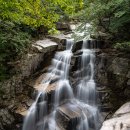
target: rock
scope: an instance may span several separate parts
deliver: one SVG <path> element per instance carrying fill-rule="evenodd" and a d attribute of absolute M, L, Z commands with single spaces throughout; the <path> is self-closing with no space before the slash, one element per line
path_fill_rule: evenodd
<path fill-rule="evenodd" d="M 67 130 L 71 129 L 72 130 L 76 129 L 77 125 L 78 125 L 82 114 L 82 110 L 77 106 L 72 103 L 66 103 L 68 104 L 64 104 L 57 109 L 56 119 L 57 125 L 58 123 L 59 128 L 63 128 L 63 129 Z M 74 124 L 76 125 L 73 125 Z"/>
<path fill-rule="evenodd" d="M 71 34 L 63 35 L 65 34 L 56 34 L 58 35 L 53 35 L 49 36 L 47 36 L 55 42 L 58 43 L 58 49 L 60 50 L 64 50 L 65 49 L 66 39 L 70 39 L 71 38 Z"/>
<path fill-rule="evenodd" d="M 47 82 L 49 77 L 50 79 L 50 74 L 52 73 L 44 73 L 35 77 L 30 78 L 26 83 L 28 86 L 33 87 L 37 87 L 39 85 L 44 84 L 43 81 L 45 82 L 46 80 Z M 55 82 L 59 80 L 60 77 L 58 76 L 53 76 L 51 79 L 50 84 Z"/>
<path fill-rule="evenodd" d="M 130 86 L 130 79 L 127 81 L 127 85 Z"/>
<path fill-rule="evenodd" d="M 123 114 L 125 114 L 130 113 L 130 102 L 128 102 L 126 103 L 119 108 L 114 114 L 113 117 L 117 117 Z"/>
<path fill-rule="evenodd" d="M 104 43 L 103 41 L 97 40 L 91 39 L 93 40 L 88 40 L 84 41 L 87 42 L 87 48 L 90 49 L 95 49 L 93 50 L 97 49 L 101 49 Z M 73 52 L 75 52 L 81 50 L 82 50 L 83 42 L 84 42 L 82 39 L 81 41 L 77 41 L 74 45 L 73 48 Z"/>
<path fill-rule="evenodd" d="M 37 43 L 32 44 L 33 50 L 37 51 L 35 52 L 45 53 L 49 51 L 51 51 L 55 49 L 56 47 L 57 49 L 58 44 L 56 42 L 52 41 L 49 39 L 45 39 L 43 40 L 39 40 L 35 42 Z"/>
<path fill-rule="evenodd" d="M 105 121 L 103 124 L 102 128 L 99 130 L 130 130 L 130 102 L 129 102 L 125 104 L 117 110 L 111 119 Z"/>
<path fill-rule="evenodd" d="M 128 71 L 127 76 L 129 79 L 130 77 L 130 71 Z"/>
<path fill-rule="evenodd" d="M 70 30 L 72 30 L 72 31 L 76 29 L 76 25 L 74 24 L 70 24 Z"/>
<path fill-rule="evenodd" d="M 0 129 L 3 130 L 8 129 L 13 130 L 15 120 L 13 116 L 11 115 L 7 109 L 0 109 Z"/>
<path fill-rule="evenodd" d="M 113 72 L 113 74 L 120 75 L 126 75 L 128 71 L 129 65 L 129 59 L 116 57 L 112 62 L 111 67 L 110 65 L 108 69 L 110 69 L 108 70 Z"/>
<path fill-rule="evenodd" d="M 91 34 L 91 36 L 90 37 L 94 39 L 98 39 L 107 40 L 111 38 L 112 36 L 110 34 L 99 31 L 97 34 Z"/>
<path fill-rule="evenodd" d="M 99 84 L 103 85 L 107 85 L 108 84 L 107 71 L 108 61 L 107 63 L 108 57 L 109 56 L 105 53 L 100 53 L 102 54 L 97 55 L 96 62 L 96 80 Z"/>
<path fill-rule="evenodd" d="M 56 28 L 59 30 L 66 30 L 70 31 L 71 29 L 69 23 L 61 22 L 57 22 L 56 24 Z"/>
<path fill-rule="evenodd" d="M 42 52 L 43 48 L 37 45 L 33 44 L 32 43 L 32 47 L 35 52 Z"/>

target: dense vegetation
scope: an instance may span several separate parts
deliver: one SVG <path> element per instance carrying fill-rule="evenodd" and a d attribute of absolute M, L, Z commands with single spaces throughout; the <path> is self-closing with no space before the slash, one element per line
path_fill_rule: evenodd
<path fill-rule="evenodd" d="M 56 22 L 68 20 L 68 21 L 76 19 L 84 23 L 89 22 L 93 25 L 93 28 L 97 31 L 101 31 L 104 33 L 109 34 L 111 40 L 118 42 L 115 47 L 121 50 L 129 51 L 128 49 L 130 45 L 129 39 L 130 29 L 130 0 L 0 0 L 0 81 L 4 79 L 8 78 L 8 74 L 10 67 L 7 63 L 15 59 L 19 56 L 26 51 L 26 49 L 29 45 L 30 39 L 38 34 L 40 29 L 45 33 L 57 33 L 56 26 Z"/>
<path fill-rule="evenodd" d="M 82 21 L 86 22 L 87 21 L 91 22 L 96 29 L 96 31 L 101 31 L 106 33 L 110 35 L 107 36 L 111 36 L 110 39 L 115 41 L 113 42 L 129 42 L 130 26 L 130 0 L 85 0 L 84 3 L 84 9 L 77 14 L 75 15 L 79 18 L 83 20 Z M 123 45 L 122 47 L 124 47 Z"/>
<path fill-rule="evenodd" d="M 82 8 L 82 0 L 53 0 L 4 0 L 0 0 L 0 81 L 9 77 L 9 72 L 10 66 L 8 63 L 11 61 L 13 61 L 19 56 L 26 51 L 26 48 L 30 45 L 28 44 L 32 37 L 36 36 L 39 32 L 39 30 L 42 30 L 42 32 L 47 33 L 56 33 L 56 27 L 55 25 L 57 21 L 65 19 L 69 19 L 69 17 L 74 14 L 73 13 Z"/>

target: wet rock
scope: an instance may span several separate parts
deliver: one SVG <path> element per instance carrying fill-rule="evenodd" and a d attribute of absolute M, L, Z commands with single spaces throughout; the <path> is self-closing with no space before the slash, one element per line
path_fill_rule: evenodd
<path fill-rule="evenodd" d="M 96 72 L 96 82 L 97 82 L 102 85 L 107 85 L 108 84 L 107 71 L 107 64 L 108 66 L 107 59 L 107 55 L 105 53 L 101 53 L 101 54 L 97 56 L 96 61 L 97 62 L 99 63 L 96 63 L 96 68 L 95 66 L 96 70 L 95 69 Z"/>
<path fill-rule="evenodd" d="M 57 125 L 58 123 L 59 128 L 62 128 L 66 130 L 72 129 L 72 130 L 76 129 L 76 128 L 79 123 L 82 113 L 81 109 L 77 106 L 72 103 L 72 104 L 70 103 L 66 103 L 68 104 L 64 104 L 57 109 L 56 119 Z"/>
<path fill-rule="evenodd" d="M 111 119 L 107 120 L 104 122 L 102 127 L 101 130 L 129 130 L 130 128 L 130 102 L 129 102 L 125 104 L 117 110 Z"/>
<path fill-rule="evenodd" d="M 58 49 L 60 50 L 64 50 L 65 49 L 66 39 L 70 39 L 71 38 L 71 34 L 63 35 L 65 34 L 57 34 L 59 35 L 55 35 L 47 36 L 55 42 L 58 43 Z"/>

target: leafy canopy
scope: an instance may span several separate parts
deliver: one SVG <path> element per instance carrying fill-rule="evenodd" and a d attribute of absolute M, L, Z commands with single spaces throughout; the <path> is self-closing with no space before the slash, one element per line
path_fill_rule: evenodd
<path fill-rule="evenodd" d="M 39 27 L 42 25 L 47 28 L 52 30 L 55 29 L 55 22 L 57 22 L 60 18 L 61 15 L 67 15 L 69 18 L 69 16 L 74 14 L 77 11 L 82 8 L 83 4 L 83 0 L 9 0 L 11 1 L 5 0 L 0 0 L 0 18 L 5 19 L 9 19 L 18 23 L 23 23 L 30 26 L 35 27 Z"/>

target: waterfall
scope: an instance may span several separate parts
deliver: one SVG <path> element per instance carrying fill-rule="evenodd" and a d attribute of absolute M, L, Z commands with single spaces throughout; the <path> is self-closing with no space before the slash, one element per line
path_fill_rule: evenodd
<path fill-rule="evenodd" d="M 94 67 L 95 55 L 93 50 L 89 49 L 88 48 L 88 42 L 83 40 L 81 63 L 82 72 L 78 75 L 81 80 L 77 85 L 76 88 L 76 96 L 74 96 L 73 87 L 70 83 L 69 79 L 70 69 L 70 65 L 71 59 L 73 55 L 72 50 L 74 42 L 74 40 L 72 39 L 68 39 L 66 43 L 66 50 L 59 52 L 56 53 L 55 56 L 52 61 L 52 64 L 48 70 L 48 72 L 46 76 L 42 82 L 40 84 L 41 89 L 40 90 L 35 101 L 30 108 L 28 113 L 24 121 L 23 130 L 53 130 L 60 129 L 57 124 L 56 119 L 57 111 L 58 107 L 62 104 L 65 104 L 66 109 L 72 110 L 72 111 L 76 112 L 76 108 L 79 108 L 81 114 L 80 116 L 80 120 L 75 124 L 77 130 L 90 130 L 91 127 L 93 130 L 97 130 L 98 128 L 99 113 L 97 108 L 96 99 L 96 85 L 94 81 Z M 58 77 L 58 79 L 56 82 L 56 87 L 54 93 L 51 98 L 51 108 L 47 108 L 49 103 L 46 97 L 46 93 L 45 93 L 50 84 L 52 84 L 52 80 L 54 77 Z"/>

